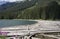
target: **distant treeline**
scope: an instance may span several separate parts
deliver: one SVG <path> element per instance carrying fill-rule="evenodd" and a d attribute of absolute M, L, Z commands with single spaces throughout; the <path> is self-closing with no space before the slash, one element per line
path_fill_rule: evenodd
<path fill-rule="evenodd" d="M 52 20 L 60 19 L 60 5 L 55 1 L 51 1 L 53 2 L 48 3 L 48 5 L 44 7 L 41 7 L 40 10 L 40 18 L 43 19 L 54 19 Z"/>
<path fill-rule="evenodd" d="M 40 5 L 37 1 L 32 0 L 34 1 L 25 1 L 23 6 L 21 5 L 22 6 L 17 5 L 16 4 L 13 8 L 13 5 L 10 9 L 10 7 L 2 12 L 0 10 L 0 19 L 39 19 L 50 20 L 48 19 L 55 20 L 59 20 L 60 18 L 60 4 L 58 2 L 54 1 L 52 1 L 43 6 L 44 5 Z M 23 8 L 24 6 L 25 8 Z M 29 2 L 30 2 L 30 3 L 29 4 Z M 25 4 L 26 3 L 28 4 Z M 25 7 L 25 6 L 26 6 L 27 7 Z M 22 7 L 22 10 L 21 8 Z"/>

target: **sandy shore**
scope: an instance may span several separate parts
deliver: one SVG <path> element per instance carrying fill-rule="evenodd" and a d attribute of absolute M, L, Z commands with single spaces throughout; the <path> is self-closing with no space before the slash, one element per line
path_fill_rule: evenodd
<path fill-rule="evenodd" d="M 39 30 L 37 29 L 44 30 L 60 30 L 60 21 L 54 21 L 42 20 L 31 20 L 33 21 L 37 21 L 37 23 L 36 24 L 28 25 L 21 25 L 17 27 L 18 26 L 12 27 L 5 27 L 0 29 L 1 30 L 7 30 L 14 29 L 23 30 L 27 30 L 29 28 L 31 30 Z"/>
<path fill-rule="evenodd" d="M 11 32 L 7 35 L 14 35 L 12 34 L 17 35 L 15 34 L 21 35 L 25 35 L 29 33 L 30 32 L 32 34 L 42 32 L 40 33 L 45 32 L 52 32 L 50 31 L 60 32 L 60 21 L 54 21 L 42 20 L 31 20 L 33 21 L 37 21 L 37 23 L 36 24 L 28 25 L 20 25 L 18 28 L 17 26 L 13 27 L 9 27 L 1 28 L 0 31 L 3 32 Z"/>

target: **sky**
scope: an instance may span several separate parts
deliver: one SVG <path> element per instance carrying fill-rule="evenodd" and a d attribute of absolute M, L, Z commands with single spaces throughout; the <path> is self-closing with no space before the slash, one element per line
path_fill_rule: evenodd
<path fill-rule="evenodd" d="M 22 0 L 0 0 L 0 5 L 1 5 L 7 2 L 13 2 L 20 1 L 24 1 Z"/>
<path fill-rule="evenodd" d="M 0 2 L 3 1 L 11 2 L 20 1 L 24 1 L 22 0 L 0 0 Z"/>

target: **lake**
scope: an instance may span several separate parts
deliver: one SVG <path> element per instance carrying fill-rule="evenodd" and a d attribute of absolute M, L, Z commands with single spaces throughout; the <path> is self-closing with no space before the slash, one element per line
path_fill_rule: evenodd
<path fill-rule="evenodd" d="M 0 20 L 0 28 L 5 27 L 17 26 L 22 25 L 29 25 L 37 23 L 36 21 L 32 21 L 26 20 Z"/>

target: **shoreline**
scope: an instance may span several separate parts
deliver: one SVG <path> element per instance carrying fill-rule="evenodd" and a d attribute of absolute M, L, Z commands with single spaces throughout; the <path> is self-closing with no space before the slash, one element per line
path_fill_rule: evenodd
<path fill-rule="evenodd" d="M 37 28 L 42 28 L 40 29 L 45 28 L 50 29 L 51 28 L 52 29 L 57 28 L 55 29 L 59 28 L 58 24 L 59 26 L 60 24 L 59 25 L 60 21 L 55 21 L 43 20 L 29 20 L 32 21 L 37 21 L 37 23 L 30 25 L 21 25 L 17 27 L 18 26 L 9 27 L 5 27 L 0 29 L 19 29 L 23 28 L 22 29 L 26 27 L 27 29 L 28 26 L 34 28 L 32 29 L 39 27 Z M 54 26 L 55 26 L 55 27 L 54 28 Z M 15 28 L 13 28 L 13 27 L 14 27 Z"/>
<path fill-rule="evenodd" d="M 21 36 L 26 35 L 28 35 L 30 33 L 32 35 L 36 33 L 42 33 L 55 32 L 60 32 L 60 26 L 57 25 L 58 23 L 60 25 L 60 21 L 52 21 L 40 20 L 33 20 L 35 21 L 39 22 L 38 23 L 31 25 L 29 25 L 25 26 L 27 25 L 23 26 L 16 27 L 12 27 L 6 28 L 8 27 L 4 28 L 2 28 L 1 27 L 0 32 L 10 32 L 6 35 L 8 36 L 16 34 Z"/>
<path fill-rule="evenodd" d="M 36 24 L 38 23 L 33 23 L 35 24 L 25 25 L 20 25 L 16 26 L 6 27 L 0 28 L 0 30 L 4 30 L 13 29 L 19 29 L 23 27 L 26 28 L 24 27 L 31 26 Z M 35 20 L 26 20 L 29 21 L 37 21 Z M 14 20 L 18 20 L 17 19 L 14 19 Z M 19 20 L 20 20 L 22 19 L 18 19 Z"/>

